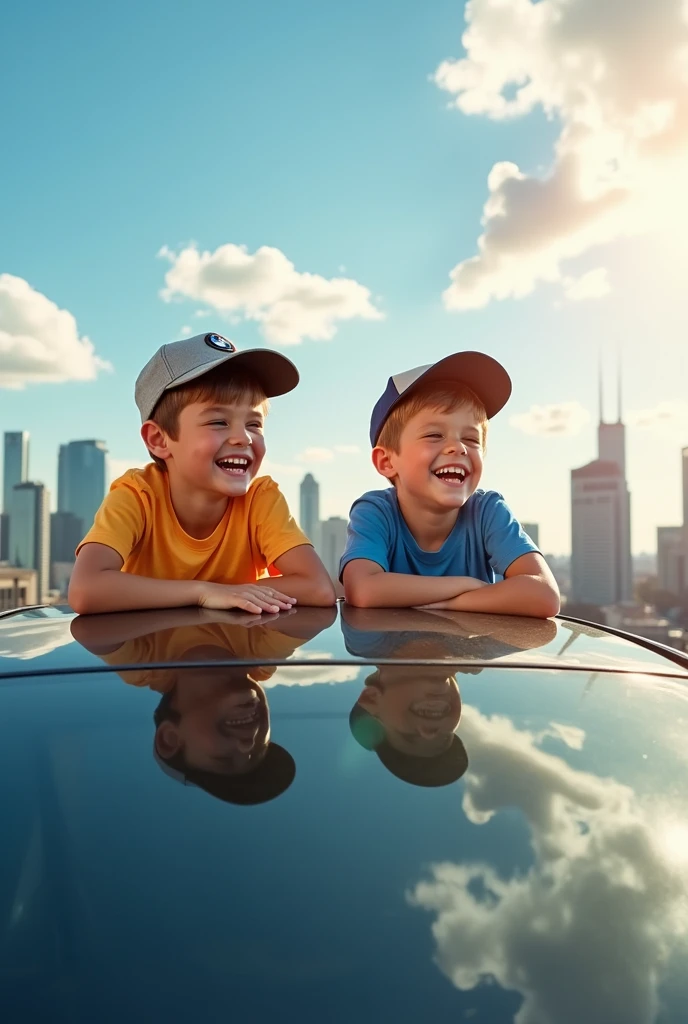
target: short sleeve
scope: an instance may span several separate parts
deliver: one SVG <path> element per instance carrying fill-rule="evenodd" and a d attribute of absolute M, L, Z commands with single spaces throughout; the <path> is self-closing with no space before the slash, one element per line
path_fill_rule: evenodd
<path fill-rule="evenodd" d="M 299 527 L 291 514 L 285 498 L 274 481 L 269 478 L 265 478 L 258 483 L 258 488 L 251 506 L 250 517 L 250 527 L 255 536 L 258 548 L 269 569 L 273 566 L 277 559 L 293 548 L 304 545 L 311 545 L 311 542 Z"/>
<path fill-rule="evenodd" d="M 525 554 L 539 552 L 538 548 L 527 535 L 505 501 L 502 495 L 496 492 L 490 492 L 483 511 L 482 524 L 483 542 L 490 562 L 495 572 L 503 576 L 509 567 L 516 559 Z"/>
<path fill-rule="evenodd" d="M 114 549 L 125 562 L 143 535 L 145 522 L 145 513 L 143 504 L 137 491 L 126 485 L 114 486 L 107 495 L 96 514 L 93 525 L 77 548 L 77 554 L 86 543 L 99 543 Z"/>
<path fill-rule="evenodd" d="M 389 554 L 391 542 L 391 530 L 390 523 L 381 506 L 377 503 L 362 497 L 351 508 L 345 549 L 340 562 L 339 573 L 340 581 L 346 564 L 356 559 L 364 559 L 372 561 L 379 565 L 385 572 L 389 572 Z"/>

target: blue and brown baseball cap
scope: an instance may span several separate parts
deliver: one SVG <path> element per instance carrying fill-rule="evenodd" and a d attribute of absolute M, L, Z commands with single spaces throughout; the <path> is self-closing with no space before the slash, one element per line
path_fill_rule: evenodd
<path fill-rule="evenodd" d="M 489 419 L 501 410 L 509 399 L 512 388 L 511 380 L 505 369 L 497 360 L 483 353 L 472 351 L 453 353 L 433 364 L 426 364 L 394 375 L 389 378 L 386 389 L 375 405 L 371 418 L 370 437 L 372 447 L 376 446 L 382 427 L 395 406 L 419 385 L 431 382 L 439 384 L 461 384 L 469 388 L 483 404 Z"/>
<path fill-rule="evenodd" d="M 234 343 L 216 332 L 209 332 L 161 346 L 140 372 L 135 385 L 135 399 L 143 423 L 150 418 L 158 401 L 166 391 L 198 378 L 219 366 L 231 360 L 233 368 L 249 374 L 259 383 L 268 398 L 284 394 L 294 389 L 299 381 L 299 374 L 293 363 L 280 353 L 264 349 L 238 350 Z"/>

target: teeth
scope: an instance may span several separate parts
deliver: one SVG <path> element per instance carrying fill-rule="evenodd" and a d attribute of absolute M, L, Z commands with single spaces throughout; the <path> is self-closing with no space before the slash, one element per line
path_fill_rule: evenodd
<path fill-rule="evenodd" d="M 435 475 L 439 476 L 446 475 L 459 476 L 463 481 L 466 475 L 465 471 L 461 468 L 457 467 L 443 467 L 436 471 Z"/>
<path fill-rule="evenodd" d="M 221 466 L 235 465 L 245 467 L 249 465 L 249 460 L 244 457 L 230 457 L 217 460 L 217 464 Z"/>

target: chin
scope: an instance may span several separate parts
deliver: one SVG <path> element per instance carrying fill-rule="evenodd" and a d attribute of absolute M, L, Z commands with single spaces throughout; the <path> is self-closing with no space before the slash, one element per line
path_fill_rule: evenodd
<path fill-rule="evenodd" d="M 251 476 L 241 480 L 224 478 L 221 479 L 220 485 L 217 489 L 223 494 L 229 497 L 238 497 L 246 494 L 255 476 Z"/>

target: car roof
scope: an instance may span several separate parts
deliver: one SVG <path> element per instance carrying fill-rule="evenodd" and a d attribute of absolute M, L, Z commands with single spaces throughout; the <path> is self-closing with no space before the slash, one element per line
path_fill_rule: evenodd
<path fill-rule="evenodd" d="M 561 616 L 544 620 L 523 617 L 463 613 L 436 613 L 403 609 L 360 609 L 340 604 L 337 609 L 302 608 L 276 616 L 250 617 L 242 613 L 185 609 L 77 616 L 66 606 L 37 607 L 0 616 L 0 678 L 16 675 L 53 675 L 70 671 L 105 671 L 113 660 L 113 648 L 119 651 L 116 662 L 160 664 L 203 660 L 203 644 L 223 648 L 227 662 L 274 664 L 307 660 L 312 665 L 316 653 L 326 661 L 377 663 L 385 660 L 415 662 L 444 660 L 476 666 L 494 665 L 565 671 L 587 668 L 602 672 L 648 672 L 673 675 L 688 672 L 688 657 L 672 649 L 607 627 Z"/>
<path fill-rule="evenodd" d="M 36 609 L 0 618 L 0 908 L 3 919 L 0 998 L 2 1020 L 52 1020 L 98 1024 L 185 1019 L 317 1022 L 451 1020 L 646 1021 L 660 1008 L 664 1024 L 686 1021 L 688 866 L 686 734 L 688 679 L 679 658 L 600 628 L 572 621 L 376 612 L 339 607 L 255 620 L 193 609 L 77 618 L 67 609 Z"/>

